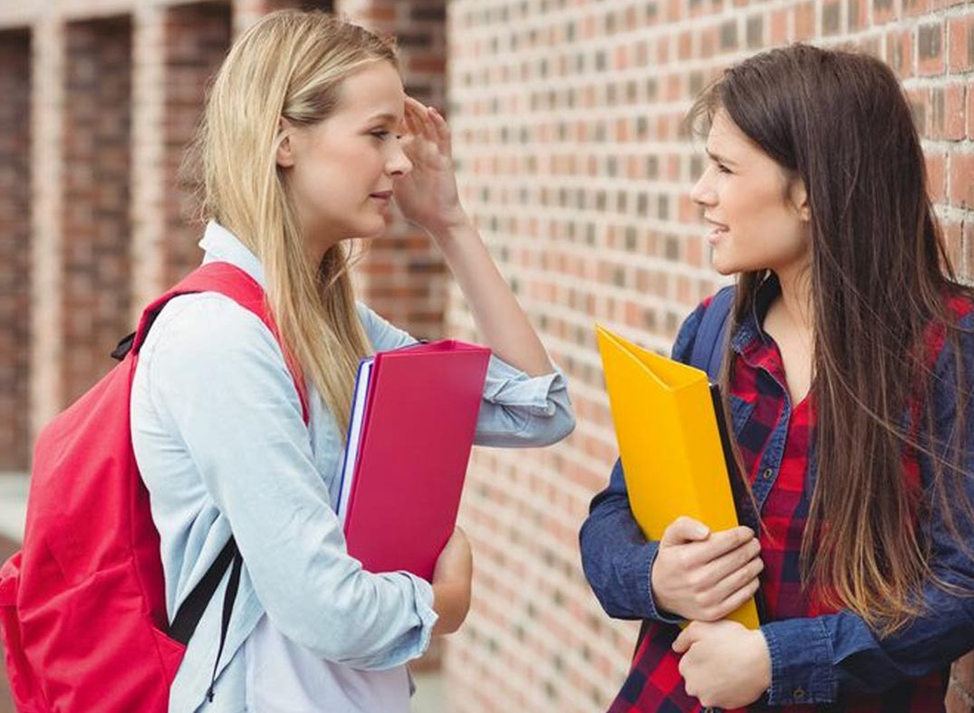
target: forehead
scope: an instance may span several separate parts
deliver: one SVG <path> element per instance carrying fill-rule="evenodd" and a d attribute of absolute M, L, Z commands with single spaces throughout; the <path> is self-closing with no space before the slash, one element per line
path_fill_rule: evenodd
<path fill-rule="evenodd" d="M 401 118 L 404 111 L 405 94 L 401 78 L 395 67 L 390 62 L 380 61 L 366 67 L 351 75 L 342 82 L 339 102 L 333 117 L 365 121 L 374 116 L 386 114 Z"/>
<path fill-rule="evenodd" d="M 708 135 L 706 149 L 710 155 L 733 164 L 738 173 L 753 175 L 768 175 L 776 181 L 788 181 L 792 177 L 788 171 L 774 160 L 766 151 L 743 132 L 724 109 L 719 109 L 715 115 Z"/>
<path fill-rule="evenodd" d="M 757 151 L 763 153 L 757 145 L 747 137 L 733 121 L 725 110 L 721 108 L 715 114 L 707 138 L 707 149 L 716 153 L 733 151 L 742 152 Z"/>

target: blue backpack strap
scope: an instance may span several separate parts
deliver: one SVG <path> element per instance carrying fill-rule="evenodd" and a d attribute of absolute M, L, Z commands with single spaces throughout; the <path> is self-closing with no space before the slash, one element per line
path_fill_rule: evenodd
<path fill-rule="evenodd" d="M 723 349 L 730 312 L 733 305 L 735 290 L 734 286 L 728 286 L 717 292 L 703 313 L 691 353 L 690 364 L 707 372 L 709 379 L 714 383 L 718 378 L 723 356 Z"/>

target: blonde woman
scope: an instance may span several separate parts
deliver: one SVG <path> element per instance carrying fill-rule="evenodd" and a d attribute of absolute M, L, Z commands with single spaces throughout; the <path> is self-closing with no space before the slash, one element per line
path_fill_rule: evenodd
<path fill-rule="evenodd" d="M 469 543 L 458 529 L 440 557 L 432 585 L 407 573 L 371 574 L 347 554 L 335 508 L 344 440 L 356 367 L 361 356 L 414 341 L 354 300 L 346 265 L 347 239 L 379 235 L 393 197 L 405 217 L 426 229 L 460 285 L 484 341 L 494 351 L 475 437 L 479 444 L 510 447 L 547 445 L 565 437 L 575 424 L 565 386 L 460 205 L 451 164 L 449 132 L 441 115 L 404 95 L 393 48 L 367 31 L 322 13 L 288 11 L 265 16 L 235 43 L 215 80 L 196 147 L 204 181 L 205 262 L 222 261 L 238 266 L 263 285 L 284 346 L 306 378 L 310 394 L 310 426 L 304 426 L 301 403 L 275 336 L 253 314 L 221 295 L 206 293 L 177 297 L 163 309 L 142 349 L 132 395 L 133 444 L 161 537 L 168 609 L 171 617 L 233 536 L 244 561 L 224 645 L 220 643 L 222 586 L 204 612 L 171 688 L 170 711 L 365 711 L 395 713 L 408 711 L 409 683 L 405 663 L 425 652 L 431 636 L 457 630 L 468 610 L 472 567 Z"/>

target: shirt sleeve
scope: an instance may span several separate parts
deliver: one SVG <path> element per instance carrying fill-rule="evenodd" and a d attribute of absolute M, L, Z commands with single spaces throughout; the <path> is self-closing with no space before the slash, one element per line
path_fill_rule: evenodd
<path fill-rule="evenodd" d="M 233 532 L 257 595 L 272 623 L 286 636 L 328 660 L 369 668 L 389 668 L 421 655 L 427 647 L 436 618 L 430 584 L 407 573 L 370 574 L 347 553 L 342 528 L 330 505 L 324 482 L 316 470 L 297 392 L 274 336 L 254 315 L 220 295 L 202 295 L 180 306 L 181 311 L 155 325 L 156 340 L 148 366 L 147 383 L 152 402 L 160 417 L 185 445 L 214 504 Z"/>
<path fill-rule="evenodd" d="M 474 441 L 477 445 L 499 447 L 538 447 L 554 444 L 568 436 L 575 427 L 574 415 L 563 374 L 557 369 L 550 374 L 532 377 L 493 355 L 490 359 Z M 358 303 L 359 316 L 375 351 L 392 350 L 416 343 L 416 339 L 406 332 L 392 325 L 363 304 Z"/>
<path fill-rule="evenodd" d="M 946 587 L 929 582 L 921 591 L 923 613 L 895 634 L 880 639 L 857 614 L 846 610 L 835 614 L 773 622 L 762 626 L 771 654 L 772 684 L 769 694 L 771 705 L 832 702 L 843 692 L 880 692 L 906 679 L 920 677 L 948 666 L 952 660 L 969 651 L 974 640 L 974 563 L 971 559 L 974 525 L 962 506 L 952 508 L 954 529 L 948 526 L 946 514 L 951 506 L 932 493 L 933 467 L 928 455 L 919 456 L 925 490 L 931 499 L 930 516 L 921 526 L 931 552 L 930 569 Z M 964 419 L 958 420 L 958 396 L 955 351 L 947 346 L 938 357 L 932 392 L 936 423 L 931 453 L 943 453 L 957 424 L 964 422 L 960 473 L 953 484 L 948 472 L 948 487 L 958 486 L 970 505 L 974 500 L 974 483 L 969 475 L 974 471 L 974 394 L 967 392 Z M 974 383 L 974 331 L 960 335 L 965 383 Z M 971 331 L 974 321 L 970 317 L 960 327 Z"/>
<path fill-rule="evenodd" d="M 653 598 L 650 583 L 651 570 L 660 544 L 656 541 L 647 541 L 635 520 L 630 508 L 621 461 L 617 461 L 612 471 L 608 487 L 597 495 L 591 503 L 589 516 L 583 524 L 580 534 L 580 549 L 584 573 L 594 593 L 605 611 L 610 617 L 622 619 L 648 619 L 677 624 L 683 620 L 659 611 Z"/>
<path fill-rule="evenodd" d="M 658 609 L 653 598 L 650 583 L 652 567 L 658 552 L 658 541 L 646 540 L 631 511 L 621 461 L 617 461 L 611 474 L 608 487 L 592 499 L 589 516 L 583 524 L 580 533 L 580 549 L 584 573 L 602 607 L 610 617 L 624 619 L 650 619 L 667 623 L 680 623 L 681 619 Z M 673 350 L 673 358 L 684 362 L 689 359 L 705 304 L 701 304 L 686 320 L 679 331 Z"/>

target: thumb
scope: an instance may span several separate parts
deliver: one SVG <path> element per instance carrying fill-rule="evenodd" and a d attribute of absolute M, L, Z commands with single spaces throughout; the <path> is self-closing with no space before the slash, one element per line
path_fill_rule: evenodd
<path fill-rule="evenodd" d="M 665 530 L 661 539 L 661 545 L 677 545 L 706 539 L 709 535 L 710 531 L 708 527 L 702 523 L 686 516 L 681 516 L 671 523 Z"/>
<path fill-rule="evenodd" d="M 690 648 L 699 638 L 699 622 L 691 622 L 679 635 L 671 646 L 672 650 L 679 654 L 685 654 Z"/>

